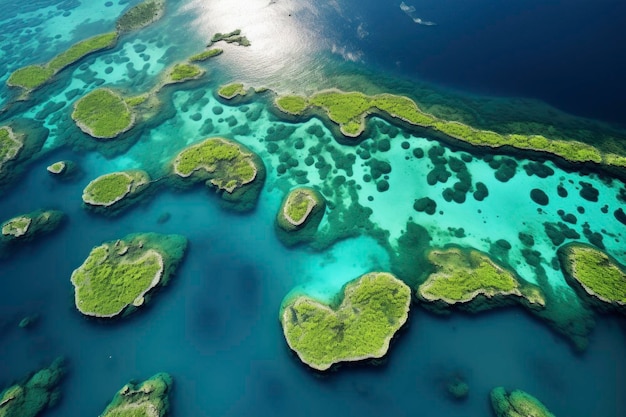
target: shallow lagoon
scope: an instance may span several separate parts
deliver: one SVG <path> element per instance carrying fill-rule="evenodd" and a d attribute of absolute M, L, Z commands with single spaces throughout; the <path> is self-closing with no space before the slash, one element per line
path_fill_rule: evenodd
<path fill-rule="evenodd" d="M 63 400 L 49 416 L 98 415 L 115 392 L 131 378 L 144 379 L 161 370 L 174 376 L 173 416 L 318 414 L 347 415 L 490 415 L 487 392 L 497 384 L 527 390 L 543 400 L 557 416 L 624 415 L 626 402 L 621 393 L 626 383 L 626 342 L 623 319 L 599 315 L 586 352 L 575 354 L 567 341 L 519 307 L 473 316 L 455 313 L 449 317 L 434 316 L 415 304 L 408 324 L 392 346 L 387 362 L 380 366 L 347 366 L 326 377 L 311 373 L 288 351 L 277 318 L 282 297 L 295 288 L 327 300 L 348 280 L 373 269 L 389 269 L 389 254 L 374 239 L 364 236 L 346 240 L 319 254 L 303 247 L 287 250 L 276 239 L 273 222 L 284 191 L 296 183 L 290 173 L 278 175 L 280 152 L 271 154 L 264 138 L 269 127 L 292 126 L 272 116 L 261 98 L 243 104 L 261 113 L 256 121 L 247 118 L 241 107 L 219 103 L 213 92 L 221 83 L 241 77 L 254 86 L 289 86 L 271 70 L 254 78 L 245 64 L 233 73 L 233 65 L 248 53 L 258 58 L 252 22 L 247 33 L 254 45 L 249 49 L 228 47 L 223 57 L 208 62 L 205 79 L 162 98 L 172 102 L 176 113 L 142 135 L 125 154 L 108 160 L 95 151 L 80 151 L 89 141 L 78 133 L 69 116 L 73 101 L 101 83 L 140 92 L 151 88 L 160 69 L 203 49 L 205 40 L 175 25 L 195 19 L 193 2 L 171 2 L 175 12 L 153 26 L 123 38 L 115 49 L 93 56 L 60 74 L 55 82 L 34 93 L 35 106 L 22 105 L 24 117 L 35 117 L 49 102 L 66 103 L 42 119 L 52 131 L 45 147 L 49 152 L 31 164 L 16 186 L 3 193 L 0 218 L 47 207 L 63 210 L 69 217 L 61 231 L 18 249 L 1 265 L 0 322 L 4 334 L 0 339 L 0 382 L 3 386 L 61 355 L 68 357 L 70 372 L 62 386 Z M 479 203 L 468 194 L 465 204 L 444 201 L 442 191 L 454 181 L 429 187 L 424 179 L 431 167 L 427 156 L 417 160 L 410 151 L 417 146 L 426 150 L 437 143 L 408 133 L 391 140 L 391 150 L 374 155 L 392 165 L 387 192 L 377 192 L 375 183 L 361 180 L 370 169 L 356 156 L 352 176 L 360 185 L 358 203 L 373 209 L 372 221 L 388 232 L 393 246 L 410 218 L 428 229 L 436 246 L 454 242 L 487 251 L 498 238 L 511 242 L 510 261 L 524 278 L 534 281 L 533 271 L 520 256 L 519 230 L 533 234 L 551 284 L 567 291 L 561 274 L 547 266 L 555 252 L 541 223 L 559 221 L 558 208 L 577 215 L 575 228 L 586 242 L 581 225 L 588 221 L 593 232 L 605 230 L 603 241 L 611 255 L 626 262 L 623 241 L 624 228 L 611 213 L 623 203 L 616 197 L 623 184 L 565 172 L 548 162 L 556 174 L 544 179 L 526 175 L 520 159 L 516 174 L 507 184 L 497 180 L 487 163 L 475 157 L 467 166 L 474 180 L 486 183 L 490 195 Z M 165 190 L 119 217 L 110 219 L 86 212 L 79 204 L 83 187 L 92 179 L 107 172 L 135 168 L 158 171 L 182 148 L 207 136 L 198 133 L 208 118 L 214 126 L 210 134 L 231 136 L 262 155 L 269 176 L 255 212 L 242 216 L 219 209 L 218 200 L 200 187 L 181 193 Z M 188 255 L 170 285 L 154 297 L 152 305 L 124 321 L 112 324 L 87 321 L 74 310 L 70 275 L 95 245 L 133 232 L 183 233 L 191 240 Z M 103 16 L 76 31 L 75 20 L 40 22 L 44 33 L 66 29 L 59 41 L 40 56 L 46 60 L 75 41 L 110 29 L 123 6 L 77 5 L 69 16 Z M 310 146 L 322 140 L 306 132 L 312 125 L 323 131 L 322 138 L 344 154 L 356 154 L 357 147 L 336 145 L 329 130 L 317 118 L 300 124 L 284 145 L 301 162 Z M 84 174 L 73 183 L 58 182 L 44 168 L 59 159 L 71 159 L 79 163 Z M 470 383 L 470 398 L 459 405 L 447 398 L 443 381 L 458 372 Z M 322 181 L 316 169 L 300 162 L 297 169 L 306 170 L 309 185 L 332 184 L 332 178 L 348 174 L 340 169 Z M 413 210 L 414 199 L 429 196 L 437 202 L 438 213 L 431 216 Z M 580 180 L 592 183 L 601 196 L 597 203 L 582 199 L 578 193 Z M 531 188 L 541 188 L 550 196 L 550 204 L 542 208 L 529 199 Z M 24 330 L 16 327 L 22 316 L 40 314 L 36 327 Z M 228 121 L 233 118 L 250 132 L 234 135 Z M 77 138 L 77 153 L 62 146 L 68 137 Z M 24 54 L 10 66 L 32 64 L 32 56 Z M 555 194 L 559 182 L 570 191 L 566 200 Z M 207 27 L 207 33 L 235 28 L 216 25 Z M 464 228 L 465 237 L 455 237 L 449 228 Z M 193 93 L 208 90 L 195 104 L 190 102 Z M 298 136 L 306 140 L 303 150 L 294 149 Z M 67 92 L 80 87 L 79 96 L 69 99 Z M 169 212 L 170 220 L 159 225 L 158 218 Z M 140 73 L 131 79 L 127 63 Z M 111 66 L 116 57 L 130 61 Z M 138 53 L 135 45 L 147 45 L 146 51 Z M 446 156 L 465 153 L 446 149 Z M 411 145 L 407 151 L 400 145 L 405 140 Z M 607 215 L 599 210 L 607 203 Z"/>

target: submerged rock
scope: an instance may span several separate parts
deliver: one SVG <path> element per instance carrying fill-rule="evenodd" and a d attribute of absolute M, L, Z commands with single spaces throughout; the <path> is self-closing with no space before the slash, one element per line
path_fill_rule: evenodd
<path fill-rule="evenodd" d="M 408 286 L 389 273 L 373 272 L 347 283 L 336 303 L 327 305 L 304 295 L 288 296 L 281 307 L 280 318 L 285 338 L 291 349 L 295 351 L 303 362 L 315 369 L 322 371 L 329 369 L 333 364 L 349 361 L 358 361 L 371 358 L 382 358 L 386 353 L 394 333 L 407 321 L 411 298 L 411 292 Z"/>
<path fill-rule="evenodd" d="M 140 383 L 130 382 L 122 387 L 117 393 L 101 415 L 101 417 L 163 417 L 167 415 L 170 407 L 168 395 L 173 383 L 171 376 L 166 373 L 159 373 Z"/>
<path fill-rule="evenodd" d="M 129 235 L 120 240 L 108 242 L 93 248 L 84 263 L 72 273 L 71 281 L 75 289 L 75 307 L 84 315 L 110 319 L 121 314 L 126 315 L 144 304 L 154 288 L 165 285 L 184 256 L 188 239 L 179 235 L 165 235 L 153 233 Z"/>
<path fill-rule="evenodd" d="M 515 390 L 509 393 L 502 387 L 497 387 L 491 391 L 490 397 L 493 409 L 497 417 L 555 417 L 541 402 L 529 394 L 521 390 Z"/>

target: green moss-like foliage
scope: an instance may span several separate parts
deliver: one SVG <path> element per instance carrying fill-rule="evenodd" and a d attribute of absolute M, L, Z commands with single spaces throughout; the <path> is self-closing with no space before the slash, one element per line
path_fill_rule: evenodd
<path fill-rule="evenodd" d="M 7 388 L 0 392 L 0 417 L 34 417 L 38 415 L 46 409 L 52 407 L 58 402 L 60 395 L 59 385 L 64 375 L 63 359 L 58 358 L 47 368 L 42 369 L 23 381 L 15 384 Z"/>
<path fill-rule="evenodd" d="M 223 53 L 223 49 L 217 48 L 213 48 L 206 51 L 197 54 L 190 57 L 189 60 L 191 62 L 201 62 L 211 58 L 219 55 Z"/>
<path fill-rule="evenodd" d="M 276 227 L 279 239 L 285 246 L 293 246 L 297 244 L 313 240 L 320 222 L 323 218 L 326 204 L 324 197 L 317 190 L 306 187 L 299 187 L 290 191 L 285 197 L 278 212 L 276 220 Z"/>
<path fill-rule="evenodd" d="M 10 86 L 21 87 L 27 90 L 34 90 L 48 81 L 57 73 L 66 67 L 73 63 L 94 52 L 114 46 L 118 38 L 118 32 L 111 32 L 104 34 L 98 35 L 73 45 L 69 49 L 58 55 L 46 64 L 40 65 L 33 65 L 21 68 L 12 73 L 6 82 Z"/>
<path fill-rule="evenodd" d="M 127 10 L 117 21 L 116 26 L 118 32 L 128 32 L 145 27 L 158 20 L 163 16 L 165 8 L 165 0 L 147 0 Z"/>
<path fill-rule="evenodd" d="M 227 43 L 234 43 L 246 47 L 251 45 L 250 41 L 246 37 L 241 35 L 241 29 L 237 29 L 233 31 L 225 34 L 219 32 L 214 34 L 209 44 L 210 45 L 217 42 L 223 41 Z"/>
<path fill-rule="evenodd" d="M 32 212 L 16 216 L 2 223 L 0 242 L 5 241 L 29 241 L 36 236 L 42 234 L 54 231 L 61 223 L 64 217 L 62 212 L 55 210 L 37 210 Z"/>
<path fill-rule="evenodd" d="M 179 153 L 171 164 L 176 177 L 193 183 L 199 181 L 205 181 L 207 186 L 216 187 L 221 193 L 222 199 L 226 201 L 231 208 L 242 211 L 248 210 L 254 207 L 265 178 L 265 169 L 260 158 L 250 150 L 235 141 L 218 137 L 214 137 L 190 146 Z"/>
<path fill-rule="evenodd" d="M 309 107 L 317 107 L 322 109 L 331 121 L 339 125 L 340 131 L 345 137 L 358 137 L 364 132 L 366 116 L 375 114 L 400 121 L 414 126 L 433 129 L 453 140 L 476 146 L 494 148 L 509 147 L 548 154 L 573 163 L 589 162 L 614 167 L 626 167 L 626 157 L 609 153 L 603 153 L 591 145 L 571 140 L 554 140 L 538 135 L 502 134 L 491 131 L 477 129 L 459 122 L 443 120 L 421 110 L 415 102 L 407 97 L 389 94 L 383 94 L 368 96 L 360 92 L 345 92 L 335 89 L 320 91 L 308 98 L 308 105 L 298 113 L 283 111 L 292 115 L 301 113 Z M 294 96 L 286 96 L 287 103 Z"/>
<path fill-rule="evenodd" d="M 201 68 L 196 65 L 192 64 L 184 63 L 180 63 L 173 66 L 169 71 L 167 78 L 168 79 L 167 83 L 178 82 L 182 82 L 200 77 L 204 72 Z"/>
<path fill-rule="evenodd" d="M 218 95 L 223 98 L 227 100 L 231 100 L 237 96 L 246 96 L 246 90 L 242 83 L 232 83 L 220 87 L 218 91 Z"/>
<path fill-rule="evenodd" d="M 580 243 L 571 243 L 560 248 L 558 252 L 564 274 L 567 281 L 577 292 L 581 297 L 602 309 L 616 309 L 626 313 L 626 268 L 604 252 L 592 246 Z"/>
<path fill-rule="evenodd" d="M 555 417 L 541 402 L 529 394 L 521 390 L 515 390 L 509 393 L 502 387 L 497 387 L 491 391 L 490 397 L 493 409 L 497 417 Z"/>
<path fill-rule="evenodd" d="M 121 96 L 109 89 L 104 88 L 95 90 L 86 95 L 75 103 L 72 118 L 81 130 L 93 137 L 107 139 L 114 138 L 127 131 L 132 128 L 135 122 L 135 116 L 127 103 Z"/>
<path fill-rule="evenodd" d="M 16 157 L 23 146 L 22 142 L 18 139 L 12 129 L 8 126 L 2 126 L 0 129 L 0 172 L 2 172 L 4 164 Z"/>
<path fill-rule="evenodd" d="M 364 360 L 370 358 L 380 358 L 386 354 L 391 339 L 395 333 L 407 320 L 411 296 L 409 287 L 389 273 L 373 272 L 362 276 L 345 285 L 342 294 L 335 304 L 329 306 L 303 295 L 287 298 L 282 305 L 280 318 L 285 338 L 291 349 L 295 351 L 303 362 L 315 369 L 324 371 L 339 362 Z"/>
<path fill-rule="evenodd" d="M 72 273 L 71 281 L 75 288 L 75 306 L 83 315 L 105 318 L 109 318 L 132 312 L 137 307 L 143 305 L 150 292 L 157 286 L 165 285 L 183 257 L 188 239 L 179 235 L 164 235 L 151 233 L 129 235 L 119 240 L 105 243 L 93 248 L 84 263 Z"/>
<path fill-rule="evenodd" d="M 150 177 L 145 171 L 137 170 L 128 170 L 103 175 L 93 180 L 87 185 L 83 191 L 82 198 L 86 206 L 92 208 L 113 208 L 113 211 L 107 210 L 112 214 L 133 202 L 137 196 L 149 186 L 150 182 Z"/>
<path fill-rule="evenodd" d="M 301 115 L 309 106 L 307 99 L 305 97 L 294 95 L 289 95 L 287 96 L 280 96 L 275 99 L 275 104 L 282 112 L 294 115 Z"/>
<path fill-rule="evenodd" d="M 116 394 L 111 402 L 106 408 L 100 417 L 164 417 L 168 414 L 169 408 L 169 400 L 168 396 L 173 384 L 171 376 L 165 373 L 159 373 L 149 379 L 139 383 L 130 382 L 123 387 Z"/>
<path fill-rule="evenodd" d="M 149 99 L 149 95 L 147 94 L 141 94 L 141 95 L 130 97 L 125 99 L 126 104 L 131 107 L 135 107 L 140 105 L 144 103 Z"/>
<path fill-rule="evenodd" d="M 522 298 L 529 304 L 539 307 L 545 305 L 545 300 L 539 288 L 524 282 L 510 271 L 497 264 L 487 255 L 475 250 L 463 250 L 458 247 L 444 250 L 431 250 L 428 255 L 428 259 L 435 266 L 435 271 L 418 288 L 418 296 L 422 299 L 429 302 L 442 302 L 448 305 L 471 303 L 466 308 L 473 310 L 479 310 L 492 307 L 496 304 L 503 302 L 502 298 L 511 297 L 518 299 Z"/>
<path fill-rule="evenodd" d="M 35 89 L 47 82 L 55 73 L 55 71 L 45 66 L 37 65 L 26 66 L 13 72 L 7 81 L 8 86 L 18 86 L 27 89 Z"/>
<path fill-rule="evenodd" d="M 67 162 L 65 161 L 59 161 L 52 164 L 47 167 L 47 171 L 51 174 L 56 175 L 61 175 L 66 171 L 67 167 Z"/>

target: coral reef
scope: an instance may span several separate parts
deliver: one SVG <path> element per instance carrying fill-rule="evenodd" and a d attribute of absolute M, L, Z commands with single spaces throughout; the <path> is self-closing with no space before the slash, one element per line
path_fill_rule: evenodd
<path fill-rule="evenodd" d="M 555 417 L 541 402 L 529 394 L 521 390 L 515 390 L 509 393 L 502 387 L 497 387 L 491 391 L 490 397 L 493 409 L 497 417 Z"/>
<path fill-rule="evenodd" d="M 116 241 L 106 242 L 99 246 L 93 248 L 84 263 L 72 273 L 71 281 L 75 288 L 75 307 L 84 315 L 102 318 L 110 318 L 130 313 L 145 303 L 155 287 L 165 285 L 184 256 L 188 239 L 179 235 L 165 235 L 153 233 L 129 235 Z"/>
<path fill-rule="evenodd" d="M 288 296 L 281 307 L 280 318 L 286 340 L 289 345 L 308 366 L 321 371 L 329 369 L 334 363 L 384 357 L 389 347 L 389 343 L 394 334 L 407 321 L 411 297 L 411 292 L 408 286 L 389 273 L 373 272 L 364 275 L 346 284 L 339 299 L 331 305 L 326 305 L 304 295 Z"/>

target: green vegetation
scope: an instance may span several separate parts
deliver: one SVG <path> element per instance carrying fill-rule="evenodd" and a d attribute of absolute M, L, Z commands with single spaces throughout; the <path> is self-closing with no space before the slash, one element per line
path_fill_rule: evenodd
<path fill-rule="evenodd" d="M 200 62 L 219 55 L 223 53 L 223 50 L 219 48 L 214 48 L 192 56 L 189 59 L 190 62 Z"/>
<path fill-rule="evenodd" d="M 494 148 L 511 147 L 518 149 L 546 153 L 574 163 L 588 162 L 626 168 L 626 157 L 610 153 L 603 153 L 591 145 L 577 141 L 549 139 L 539 135 L 502 134 L 491 131 L 476 129 L 460 122 L 443 120 L 422 111 L 414 101 L 406 97 L 389 94 L 369 96 L 359 92 L 345 92 L 334 89 L 318 92 L 307 99 L 300 97 L 299 102 L 295 98 L 299 96 L 284 96 L 276 99 L 277 107 L 286 113 L 297 115 L 302 114 L 308 107 L 317 107 L 324 110 L 330 120 L 339 125 L 341 133 L 348 137 L 357 137 L 365 130 L 365 118 L 372 113 L 393 118 L 412 125 L 432 129 L 442 133 L 450 138 L 477 146 Z M 278 104 L 284 101 L 285 107 Z"/>
<path fill-rule="evenodd" d="M 62 212 L 54 210 L 37 210 L 32 212 L 16 216 L 2 223 L 2 231 L 1 240 L 7 240 L 12 241 L 16 240 L 25 241 L 29 240 L 39 234 L 55 230 L 60 224 L 64 216 Z"/>
<path fill-rule="evenodd" d="M 594 247 L 578 243 L 572 243 L 559 248 L 559 257 L 567 280 L 574 288 L 581 287 L 587 295 L 598 299 L 602 302 L 611 304 L 624 308 L 626 304 L 626 268 L 604 252 Z"/>
<path fill-rule="evenodd" d="M 218 91 L 218 95 L 223 98 L 229 100 L 239 95 L 242 96 L 246 96 L 246 91 L 242 83 L 232 83 L 220 87 Z"/>
<path fill-rule="evenodd" d="M 482 295 L 488 298 L 513 295 L 526 298 L 530 303 L 544 305 L 545 301 L 537 288 L 530 292 L 531 288 L 522 289 L 520 283 L 513 273 L 498 265 L 485 254 L 475 250 L 466 251 L 456 248 L 444 250 L 433 250 L 429 252 L 428 259 L 435 266 L 435 270 L 418 289 L 418 295 L 428 301 L 442 301 L 448 304 L 463 303 L 471 301 L 478 296 Z"/>
<path fill-rule="evenodd" d="M 201 68 L 196 65 L 185 63 L 180 63 L 173 66 L 169 71 L 167 78 L 173 82 L 182 82 L 200 77 L 204 72 Z"/>
<path fill-rule="evenodd" d="M 11 219 L 5 222 L 2 226 L 2 234 L 5 236 L 11 236 L 17 238 L 23 236 L 27 233 L 30 226 L 32 222 L 31 218 L 27 216 L 19 216 Z"/>
<path fill-rule="evenodd" d="M 144 304 L 146 294 L 158 285 L 164 285 L 184 254 L 187 242 L 186 238 L 178 235 L 161 235 L 150 233 L 131 235 L 114 242 L 107 242 L 92 249 L 84 263 L 72 273 L 71 281 L 75 288 L 75 307 L 84 315 L 106 318 L 114 317 L 127 310 L 129 306 L 138 307 Z"/>
<path fill-rule="evenodd" d="M 303 362 L 316 370 L 326 370 L 336 363 L 346 361 L 354 361 L 372 358 L 380 358 L 386 354 L 391 339 L 395 333 L 407 320 L 411 297 L 411 291 L 404 283 L 388 273 L 373 272 L 365 275 L 345 285 L 341 298 L 333 306 L 326 305 L 306 296 L 289 297 L 283 303 L 280 317 L 284 335 L 291 349 L 295 351 Z"/>
<path fill-rule="evenodd" d="M 304 187 L 300 187 L 290 191 L 283 201 L 278 216 L 278 225 L 286 230 L 291 230 L 298 229 L 303 226 L 312 216 L 317 209 L 324 205 L 324 199 L 317 191 L 311 188 Z"/>
<path fill-rule="evenodd" d="M 169 406 L 168 394 L 172 387 L 173 382 L 171 376 L 165 373 L 160 373 L 139 384 L 131 383 L 126 384 L 120 391 L 118 391 L 111 402 L 106 408 L 101 417 L 163 417 L 168 414 Z"/>
<path fill-rule="evenodd" d="M 142 28 L 160 19 L 164 15 L 165 1 L 163 0 L 146 0 L 130 9 L 121 16 L 116 23 L 117 32 L 128 32 Z"/>
<path fill-rule="evenodd" d="M 58 401 L 60 397 L 59 385 L 64 374 L 63 360 L 59 358 L 54 361 L 50 367 L 40 370 L 22 382 L 17 383 L 7 388 L 0 392 L 0 417 L 34 417 L 38 415 L 47 408 L 53 407 Z"/>
<path fill-rule="evenodd" d="M 278 108 L 282 111 L 289 114 L 296 115 L 301 115 L 309 106 L 307 99 L 301 96 L 293 95 L 289 95 L 287 96 L 280 96 L 275 99 L 275 103 Z"/>
<path fill-rule="evenodd" d="M 15 134 L 11 128 L 7 126 L 2 126 L 0 129 L 0 173 L 3 169 L 4 163 L 16 157 L 19 152 L 23 146 L 22 142 L 16 138 Z"/>
<path fill-rule="evenodd" d="M 22 87 L 27 90 L 33 90 L 45 83 L 57 73 L 69 65 L 94 52 L 114 46 L 118 38 L 118 32 L 112 32 L 104 34 L 98 35 L 75 44 L 64 52 L 58 55 L 46 64 L 40 65 L 33 65 L 21 68 L 12 73 L 6 83 L 10 86 Z"/>
<path fill-rule="evenodd" d="M 37 88 L 48 81 L 52 77 L 55 75 L 55 71 L 45 66 L 37 65 L 31 65 L 19 69 L 13 72 L 7 81 L 8 86 L 17 86 L 31 90 Z"/>
<path fill-rule="evenodd" d="M 233 141 L 217 137 L 208 139 L 200 143 L 186 148 L 177 155 L 173 163 L 173 168 L 176 175 L 185 178 L 193 175 L 202 180 L 208 179 L 211 184 L 221 189 L 231 193 L 237 188 L 254 181 L 257 176 L 258 168 L 251 152 L 241 145 Z"/>
<path fill-rule="evenodd" d="M 114 138 L 133 127 L 135 120 L 135 116 L 123 98 L 111 90 L 106 88 L 95 90 L 86 95 L 75 103 L 72 115 L 73 119 L 81 130 L 93 137 L 100 138 Z"/>
<path fill-rule="evenodd" d="M 223 41 L 227 43 L 234 43 L 246 47 L 252 45 L 246 37 L 241 35 L 241 29 L 237 29 L 229 33 L 223 34 L 218 32 L 213 35 L 209 44 L 210 45 L 217 42 Z"/>
<path fill-rule="evenodd" d="M 146 172 L 139 170 L 128 170 L 103 175 L 91 181 L 85 188 L 82 195 L 83 202 L 87 205 L 108 207 L 143 190 L 150 181 L 150 177 Z"/>
<path fill-rule="evenodd" d="M 47 167 L 47 171 L 52 174 L 57 175 L 63 174 L 67 167 L 67 163 L 64 161 L 59 161 L 52 164 Z"/>
<path fill-rule="evenodd" d="M 490 392 L 491 402 L 494 411 L 497 417 L 555 417 L 541 402 L 526 392 L 519 390 L 515 390 L 509 393 L 502 387 L 497 387 Z"/>
<path fill-rule="evenodd" d="M 133 107 L 139 106 L 148 100 L 149 96 L 148 94 L 144 94 L 140 95 L 127 98 L 124 100 L 128 106 Z"/>

